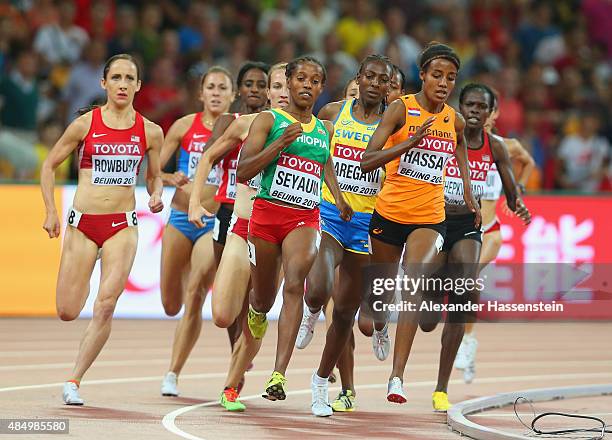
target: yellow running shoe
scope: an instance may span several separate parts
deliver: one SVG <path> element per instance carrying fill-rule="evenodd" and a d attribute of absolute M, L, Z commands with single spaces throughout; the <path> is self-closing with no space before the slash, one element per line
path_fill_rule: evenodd
<path fill-rule="evenodd" d="M 433 393 L 432 398 L 433 407 L 435 412 L 447 412 L 447 410 L 451 408 L 452 405 L 449 402 L 447 393 L 437 391 Z"/>
<path fill-rule="evenodd" d="M 239 399 L 239 395 L 236 389 L 230 387 L 225 389 L 221 394 L 220 403 L 226 410 L 233 412 L 237 412 L 245 411 L 246 407 Z"/>
<path fill-rule="evenodd" d="M 272 401 L 281 400 L 285 400 L 286 398 L 285 388 L 286 384 L 286 379 L 284 375 L 279 372 L 274 371 L 267 383 L 266 386 L 265 394 L 262 394 L 262 397 Z"/>
<path fill-rule="evenodd" d="M 268 325 L 267 317 L 265 313 L 261 313 L 254 310 L 251 305 L 249 305 L 248 316 L 248 326 L 252 334 L 255 339 L 262 339 L 266 332 Z"/>
<path fill-rule="evenodd" d="M 334 412 L 351 412 L 355 410 L 355 396 L 351 390 L 342 390 L 339 394 L 337 398 L 332 402 L 331 407 Z"/>

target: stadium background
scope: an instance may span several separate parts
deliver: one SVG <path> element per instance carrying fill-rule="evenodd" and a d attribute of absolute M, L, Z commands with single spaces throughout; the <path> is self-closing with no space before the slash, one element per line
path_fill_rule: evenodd
<path fill-rule="evenodd" d="M 153 2 L 100 0 L 48 1 L 0 1 L 0 187 L 3 214 L 0 224 L 0 315 L 54 315 L 54 292 L 61 242 L 48 239 L 41 227 L 45 212 L 36 181 L 43 158 L 79 108 L 104 98 L 98 83 L 105 58 L 124 51 L 139 56 L 145 69 L 142 87 L 134 107 L 167 130 L 176 117 L 199 110 L 198 97 L 199 76 L 211 65 L 221 64 L 235 74 L 243 60 L 254 59 L 272 63 L 310 52 L 323 61 L 328 69 L 328 83 L 316 108 L 340 97 L 346 81 L 356 74 L 360 58 L 371 52 L 384 52 L 407 73 L 409 92 L 419 90 L 416 60 L 421 49 L 430 39 L 446 42 L 456 49 L 463 60 L 457 88 L 470 81 L 483 81 L 499 90 L 501 115 L 497 125 L 500 135 L 518 137 L 535 158 L 537 168 L 529 183 L 526 201 L 535 216 L 532 225 L 523 229 L 512 217 L 505 220 L 501 261 L 588 264 L 612 261 L 607 238 L 612 170 L 610 165 L 612 45 L 612 2 L 606 0 L 510 1 L 497 0 L 349 1 L 160 1 Z M 144 188 L 137 193 L 141 220 L 139 250 L 129 284 L 117 307 L 117 317 L 163 317 L 159 294 L 159 246 L 167 211 L 161 216 L 146 214 Z M 58 171 L 56 199 L 65 213 L 73 196 L 76 173 L 72 159 Z M 83 315 L 87 317 L 97 286 L 96 274 L 91 281 L 92 293 Z M 167 187 L 164 195 L 167 207 L 173 191 Z M 456 106 L 457 90 L 451 102 Z"/>

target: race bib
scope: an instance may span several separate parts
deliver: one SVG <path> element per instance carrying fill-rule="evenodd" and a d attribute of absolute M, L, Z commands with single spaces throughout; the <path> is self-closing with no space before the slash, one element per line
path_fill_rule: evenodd
<path fill-rule="evenodd" d="M 227 170 L 228 176 L 227 174 L 228 181 L 226 191 L 226 197 L 229 199 L 235 200 L 236 198 L 236 169 L 229 169 Z"/>
<path fill-rule="evenodd" d="M 318 162 L 298 156 L 281 153 L 276 168 L 269 193 L 274 198 L 306 208 L 314 208 L 318 206 L 321 198 L 320 191 L 321 187 L 322 165 Z"/>
<path fill-rule="evenodd" d="M 360 166 L 364 151 L 363 149 L 345 145 L 336 144 L 334 150 L 333 161 L 338 183 L 341 191 L 362 195 L 371 196 L 375 196 L 380 191 L 382 170 L 379 168 L 369 173 L 363 173 Z"/>
<path fill-rule="evenodd" d="M 188 172 L 187 177 L 192 181 L 195 176 L 196 172 L 199 162 L 201 158 L 202 154 L 201 152 L 190 152 L 189 154 L 188 165 Z"/>
<path fill-rule="evenodd" d="M 248 186 L 251 188 L 258 190 L 261 184 L 262 174 L 261 172 L 247 182 Z"/>
<path fill-rule="evenodd" d="M 446 169 L 446 176 L 444 184 L 445 203 L 453 205 L 462 205 L 465 203 L 464 198 L 464 189 L 460 171 L 455 158 L 451 157 L 448 162 Z M 471 187 L 473 196 L 477 200 L 481 199 L 486 189 L 486 179 L 491 165 L 490 162 L 478 161 L 470 161 L 469 164 Z"/>
<path fill-rule="evenodd" d="M 92 184 L 99 185 L 114 185 L 131 186 L 136 184 L 137 171 L 142 157 L 126 155 L 92 155 Z"/>
<path fill-rule="evenodd" d="M 441 185 L 443 181 L 444 169 L 449 158 L 454 154 L 455 144 L 452 140 L 427 136 L 421 140 L 420 144 L 401 155 L 397 173 L 399 175 L 434 184 Z"/>

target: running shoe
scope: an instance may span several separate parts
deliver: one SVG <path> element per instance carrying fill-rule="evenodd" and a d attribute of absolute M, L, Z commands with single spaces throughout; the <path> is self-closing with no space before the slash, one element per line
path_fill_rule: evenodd
<path fill-rule="evenodd" d="M 311 381 L 312 400 L 311 409 L 313 415 L 320 417 L 330 417 L 333 413 L 331 406 L 329 405 L 328 394 L 328 380 L 321 384 L 315 384 L 315 373 L 312 374 Z"/>
<path fill-rule="evenodd" d="M 452 405 L 449 402 L 447 393 L 435 391 L 432 396 L 432 400 L 433 408 L 435 412 L 447 412 L 448 409 L 450 409 Z"/>
<path fill-rule="evenodd" d="M 265 393 L 262 397 L 272 401 L 281 400 L 285 400 L 286 398 L 285 388 L 286 384 L 286 379 L 284 375 L 279 372 L 274 371 L 267 383 Z"/>
<path fill-rule="evenodd" d="M 231 387 L 227 387 L 221 394 L 220 403 L 225 409 L 231 412 L 238 412 L 245 411 L 246 407 L 239 399 L 239 394 L 236 389 Z"/>
<path fill-rule="evenodd" d="M 391 343 L 390 342 L 390 338 L 388 332 L 388 325 L 386 322 L 383 329 L 379 331 L 374 329 L 372 336 L 372 344 L 373 350 L 375 355 L 378 360 L 382 361 L 386 360 L 389 355 Z"/>
<path fill-rule="evenodd" d="M 251 306 L 249 306 L 248 315 L 248 326 L 252 334 L 255 339 L 262 339 L 266 332 L 268 325 L 267 317 L 265 313 L 256 312 Z"/>
<path fill-rule="evenodd" d="M 79 387 L 73 382 L 65 382 L 63 386 L 63 400 L 66 405 L 84 405 L 84 400 L 80 397 L 79 392 Z"/>
<path fill-rule="evenodd" d="M 350 412 L 354 411 L 356 406 L 355 401 L 355 396 L 351 390 L 342 390 L 339 394 L 337 398 L 332 402 L 331 407 L 334 412 Z"/>
<path fill-rule="evenodd" d="M 469 365 L 475 361 L 475 357 L 478 344 L 477 339 L 473 335 L 464 335 L 456 356 L 454 364 L 454 367 L 461 370 L 466 369 Z"/>
<path fill-rule="evenodd" d="M 173 372 L 167 372 L 162 381 L 161 392 L 162 396 L 173 396 L 175 397 L 179 395 L 177 388 L 177 375 Z"/>
<path fill-rule="evenodd" d="M 176 385 L 178 381 L 176 374 L 171 371 L 167 372 L 162 381 L 162 387 L 161 391 L 163 396 L 171 396 L 175 397 L 178 396 L 178 390 L 176 389 Z"/>
<path fill-rule="evenodd" d="M 388 382 L 388 387 L 387 400 L 391 402 L 395 403 L 404 404 L 407 400 L 406 396 L 403 390 L 403 385 L 402 380 L 398 377 L 394 377 Z"/>
<path fill-rule="evenodd" d="M 463 370 L 463 379 L 466 384 L 469 384 L 473 382 L 475 375 L 475 364 L 473 361 L 468 367 Z"/>
<path fill-rule="evenodd" d="M 312 339 L 313 338 L 315 325 L 319 317 L 321 310 L 315 313 L 312 313 L 307 305 L 304 302 L 303 311 L 303 315 L 296 340 L 295 347 L 299 349 L 302 349 L 308 346 Z"/>

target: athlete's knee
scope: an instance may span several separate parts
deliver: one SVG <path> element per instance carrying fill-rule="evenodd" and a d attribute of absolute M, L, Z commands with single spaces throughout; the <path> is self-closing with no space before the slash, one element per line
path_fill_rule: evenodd
<path fill-rule="evenodd" d="M 188 289 L 186 293 L 185 306 L 185 315 L 192 316 L 200 316 L 202 311 L 202 307 L 204 302 L 204 292 L 200 290 L 195 290 L 191 291 Z"/>
<path fill-rule="evenodd" d="M 169 316 L 173 316 L 177 315 L 180 311 L 182 306 L 182 302 L 176 299 L 175 297 L 166 296 L 162 298 L 162 303 L 165 313 Z"/>
<path fill-rule="evenodd" d="M 305 293 L 305 301 L 308 306 L 312 309 L 320 309 L 326 304 L 328 297 L 328 293 L 331 289 L 328 290 L 327 287 L 319 285 L 318 283 L 312 283 L 308 282 L 306 286 Z"/>
<path fill-rule="evenodd" d="M 235 321 L 235 316 L 232 320 L 232 318 L 228 312 L 216 311 L 213 308 L 213 321 L 215 325 L 220 328 L 229 328 Z"/>
<path fill-rule="evenodd" d="M 58 317 L 63 321 L 70 321 L 74 320 L 79 316 L 80 312 L 81 311 L 73 307 L 70 307 L 62 305 L 57 305 L 56 309 Z"/>
<path fill-rule="evenodd" d="M 422 331 L 426 333 L 433 331 L 437 326 L 438 323 L 436 322 L 419 322 L 419 326 Z"/>
<path fill-rule="evenodd" d="M 287 275 L 284 282 L 283 295 L 298 295 L 302 296 L 304 293 L 304 284 L 305 280 L 294 276 L 288 277 Z"/>
<path fill-rule="evenodd" d="M 332 322 L 343 327 L 349 327 L 353 325 L 355 314 L 357 309 L 349 306 L 341 305 L 335 302 L 334 306 Z"/>
<path fill-rule="evenodd" d="M 97 300 L 94 307 L 94 319 L 102 321 L 107 321 L 111 319 L 114 313 L 115 307 L 116 309 L 117 298 L 111 297 L 107 297 L 102 299 Z"/>

